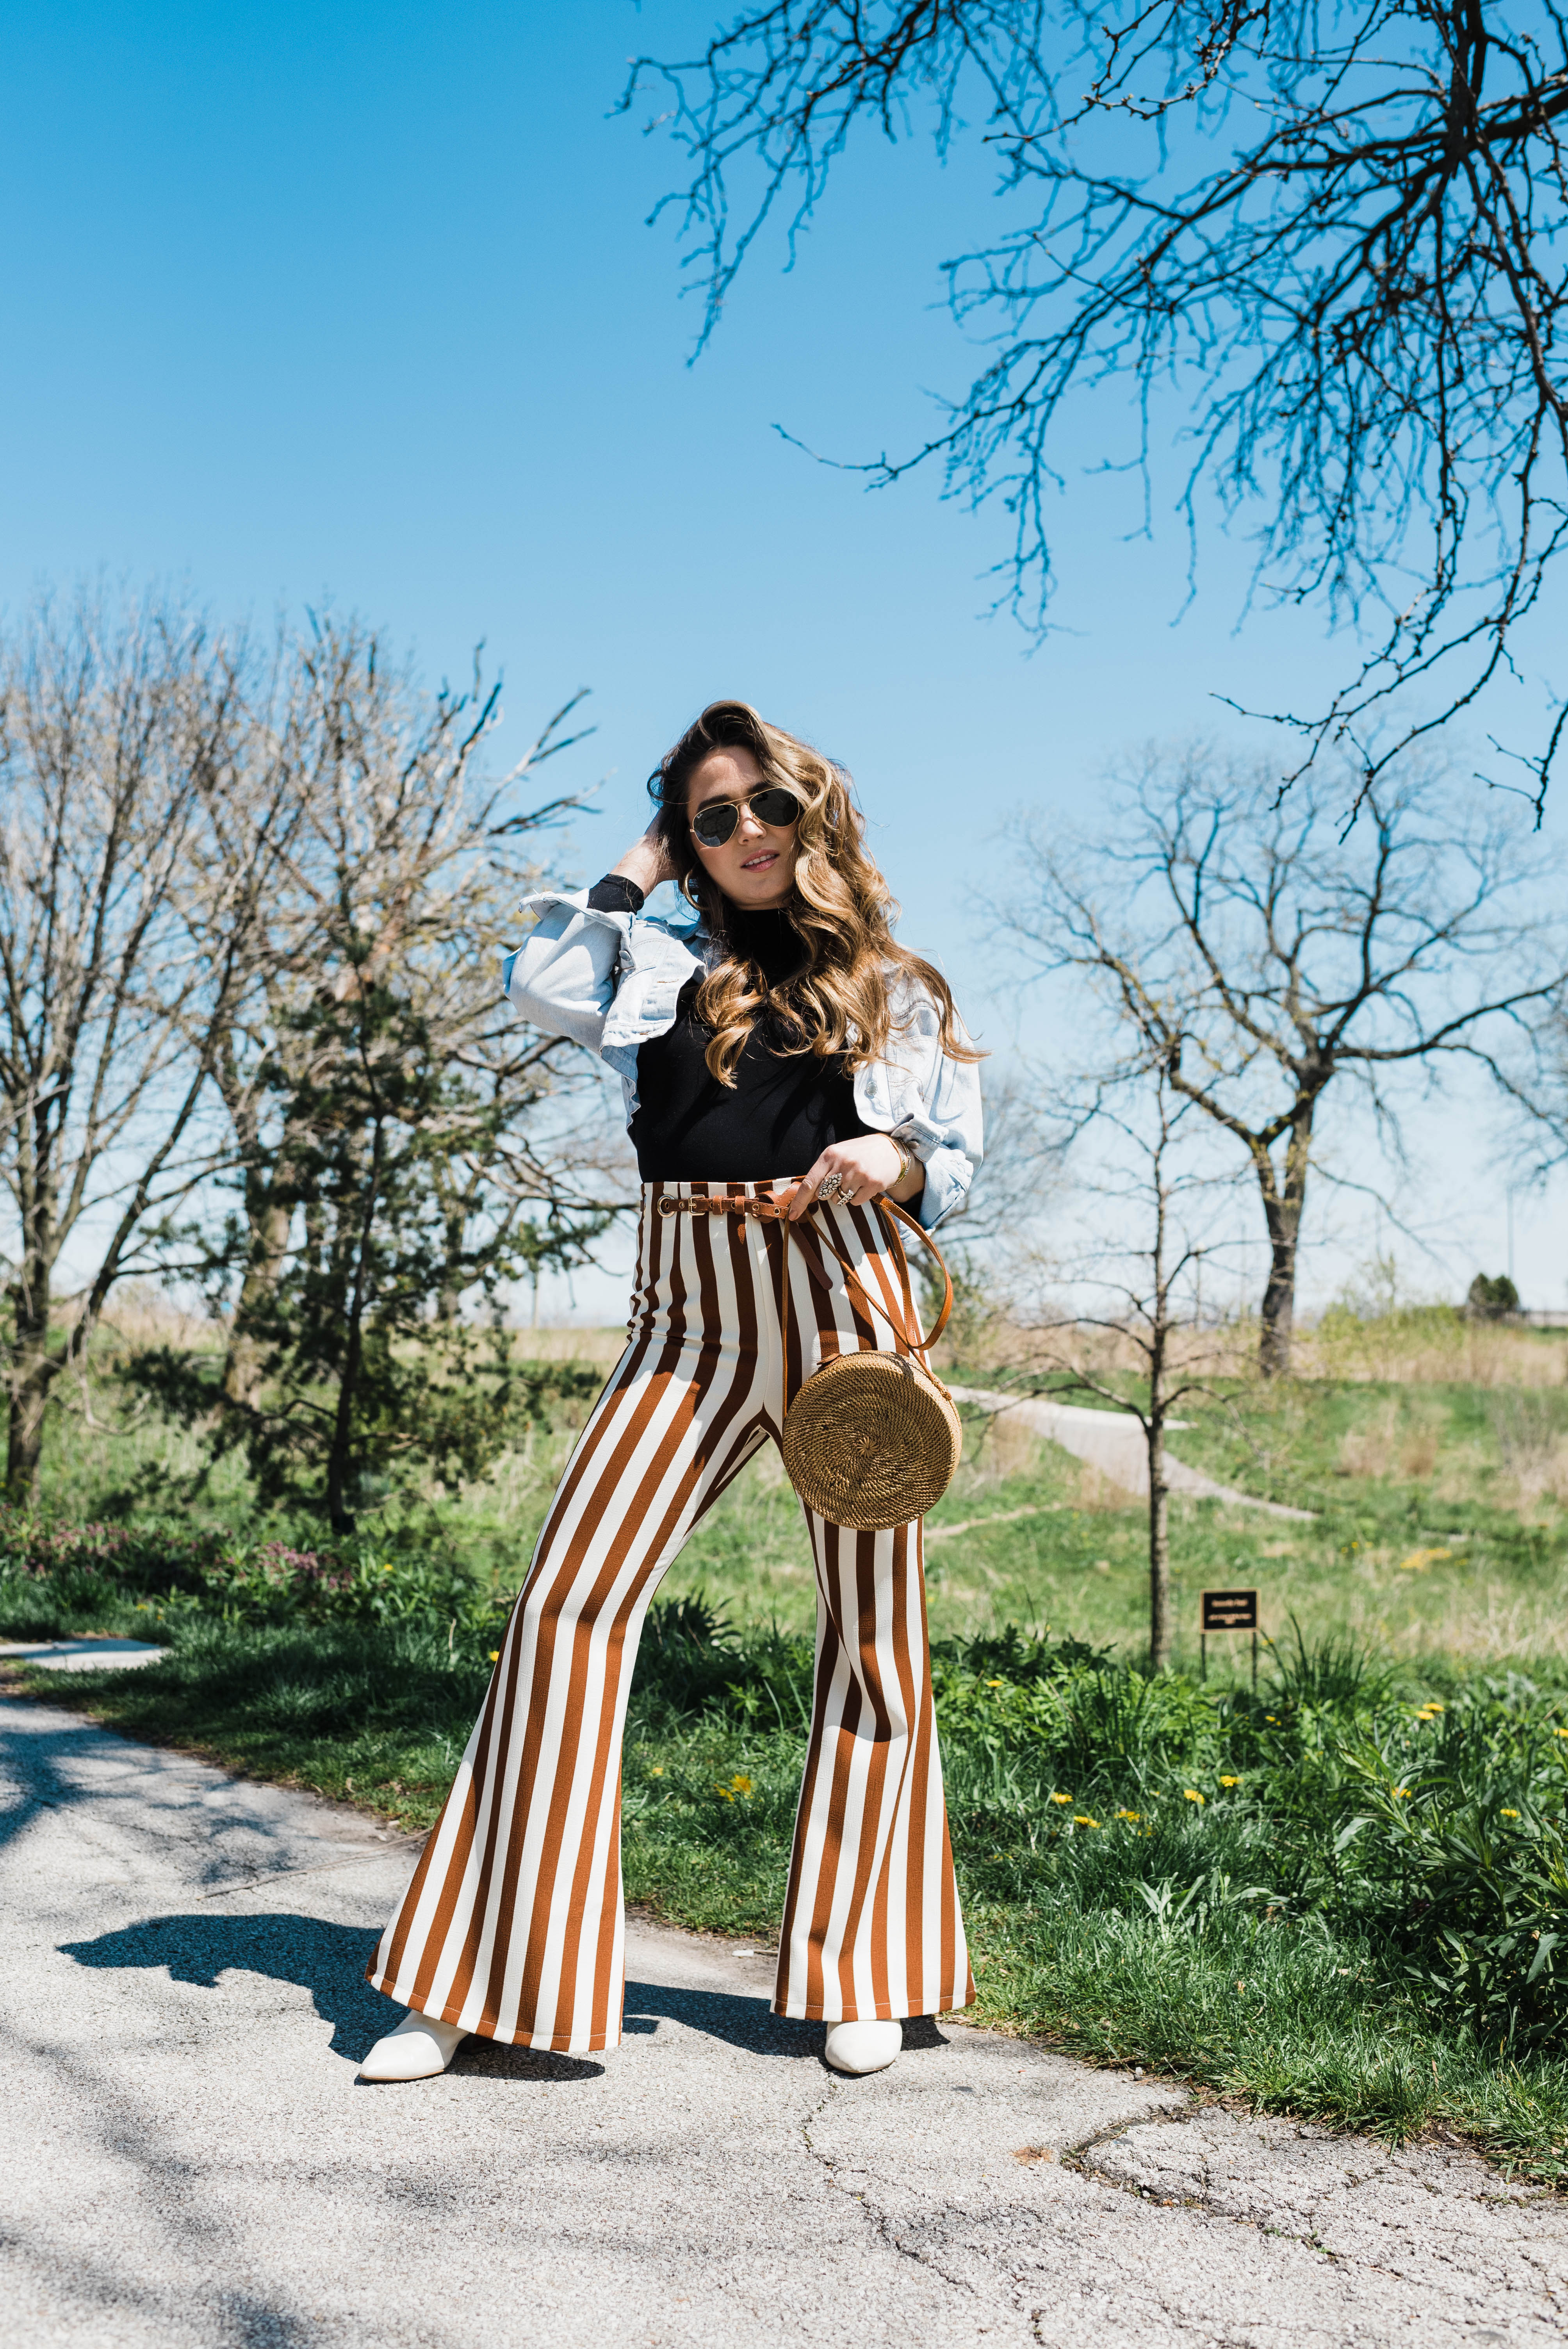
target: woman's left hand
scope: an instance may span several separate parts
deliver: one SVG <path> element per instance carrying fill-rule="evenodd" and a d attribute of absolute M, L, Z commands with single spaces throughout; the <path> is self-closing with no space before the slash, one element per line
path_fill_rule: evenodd
<path fill-rule="evenodd" d="M 901 1152 L 887 1135 L 879 1133 L 829 1145 L 802 1178 L 791 1198 L 789 1211 L 789 1220 L 798 1220 L 815 1205 L 825 1183 L 829 1187 L 829 1203 L 854 1206 L 885 1194 L 901 1202 L 916 1195 L 923 1187 L 924 1169 L 913 1157 L 901 1175 Z"/>

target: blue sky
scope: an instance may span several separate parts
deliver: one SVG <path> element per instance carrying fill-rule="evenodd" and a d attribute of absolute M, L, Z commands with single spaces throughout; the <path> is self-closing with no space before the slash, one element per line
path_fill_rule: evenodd
<path fill-rule="evenodd" d="M 1217 709 L 1215 691 L 1263 704 L 1309 698 L 1336 666 L 1310 612 L 1257 619 L 1237 636 L 1246 551 L 1216 536 L 1205 546 L 1200 602 L 1179 624 L 1186 548 L 1171 515 L 1143 543 L 1133 485 L 1086 469 L 1127 447 L 1133 419 L 1109 392 L 1084 406 L 1057 543 L 1061 633 L 1033 655 L 1011 620 L 985 616 L 1006 519 L 940 502 L 934 479 L 873 494 L 784 443 L 773 425 L 847 459 L 915 442 L 973 368 L 944 311 L 936 264 L 988 222 L 988 167 L 971 145 L 943 171 L 924 143 L 851 153 L 791 274 L 765 244 L 696 366 L 672 226 L 644 218 L 678 173 L 668 140 L 613 111 L 631 51 L 689 48 L 710 19 L 685 0 L 511 5 L 79 5 L 4 9 L 7 134 L 0 150 L 0 246 L 8 358 L 0 391 L 0 599 L 14 608 L 42 576 L 181 577 L 221 609 L 257 614 L 330 595 L 416 647 L 429 675 L 461 672 L 479 636 L 505 671 L 511 742 L 582 684 L 598 732 L 574 759 L 573 781 L 604 774 L 603 814 L 578 831 L 579 868 L 601 870 L 644 820 L 641 778 L 696 707 L 718 693 L 744 695 L 851 765 L 913 945 L 940 954 L 988 1041 L 1004 1045 L 1020 1018 L 1015 995 L 984 954 L 974 898 L 1006 874 L 997 830 L 1022 802 L 1081 815 L 1106 761 L 1133 742 L 1211 730 L 1264 745 Z"/>

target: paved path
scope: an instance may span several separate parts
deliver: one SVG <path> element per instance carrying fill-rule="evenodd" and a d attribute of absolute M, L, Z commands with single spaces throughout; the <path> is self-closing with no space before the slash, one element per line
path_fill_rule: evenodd
<path fill-rule="evenodd" d="M 926 2024 L 890 2074 L 846 2083 L 820 2064 L 821 2030 L 770 2018 L 766 1960 L 667 1930 L 632 1933 L 627 2044 L 607 2058 L 560 2059 L 473 2044 L 445 2078 L 399 2088 L 356 2086 L 355 2064 L 391 2013 L 358 1979 L 365 1954 L 410 1864 L 413 1846 L 333 1806 L 124 1743 L 61 1711 L 0 1702 L 0 1911 L 5 1919 L 0 2145 L 0 2304 L 7 2349 L 388 2349 L 547 2344 L 550 2349 L 959 2349 L 971 2343 L 1070 2349 L 1506 2344 L 1559 2349 L 1568 2294 L 1568 2205 L 1517 2191 L 1463 2153 L 1413 2152 L 1201 2110 L 1181 2094 L 959 2026 Z"/>
<path fill-rule="evenodd" d="M 1145 1438 L 1137 1419 L 1114 1410 L 1069 1405 L 1049 1399 L 1021 1399 L 1007 1392 L 955 1387 L 949 1390 L 956 1401 L 995 1413 L 1005 1411 L 1022 1423 L 1093 1465 L 1134 1495 L 1147 1496 L 1150 1482 Z M 1210 1498 L 1289 1519 L 1312 1522 L 1314 1513 L 1255 1497 L 1221 1484 L 1166 1453 L 1166 1475 L 1169 1491 L 1197 1498 Z"/>
<path fill-rule="evenodd" d="M 160 1659 L 168 1650 L 145 1641 L 98 1635 L 88 1635 L 80 1638 L 29 1642 L 0 1641 L 0 1662 L 21 1660 L 43 1670 L 76 1671 L 139 1668 Z"/>

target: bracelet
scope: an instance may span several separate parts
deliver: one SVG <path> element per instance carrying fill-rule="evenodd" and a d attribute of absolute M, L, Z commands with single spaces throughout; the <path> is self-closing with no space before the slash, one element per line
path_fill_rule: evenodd
<path fill-rule="evenodd" d="M 903 1179 L 912 1162 L 912 1155 L 896 1137 L 890 1133 L 887 1137 L 898 1154 L 900 1162 L 898 1170 L 891 1184 L 885 1187 L 889 1193 Z"/>

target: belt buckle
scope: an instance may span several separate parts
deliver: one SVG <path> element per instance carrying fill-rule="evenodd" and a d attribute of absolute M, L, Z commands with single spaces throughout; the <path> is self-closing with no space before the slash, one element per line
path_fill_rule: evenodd
<path fill-rule="evenodd" d="M 663 1195 L 658 1204 L 658 1212 L 661 1217 L 666 1217 L 679 1213 L 681 1202 L 677 1199 Z"/>

